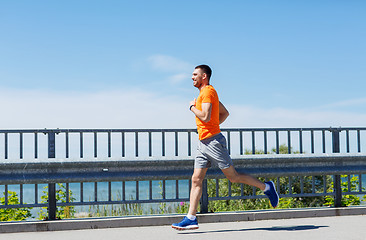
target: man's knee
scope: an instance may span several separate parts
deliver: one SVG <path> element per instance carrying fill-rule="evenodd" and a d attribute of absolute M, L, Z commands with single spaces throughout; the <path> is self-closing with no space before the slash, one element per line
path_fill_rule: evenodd
<path fill-rule="evenodd" d="M 198 175 L 192 175 L 191 181 L 192 179 L 192 185 L 202 185 L 202 183 L 204 179 L 204 176 L 203 178 Z"/>

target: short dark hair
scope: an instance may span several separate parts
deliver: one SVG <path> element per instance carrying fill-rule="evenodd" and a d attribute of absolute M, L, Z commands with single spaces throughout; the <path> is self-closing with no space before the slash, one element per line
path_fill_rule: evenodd
<path fill-rule="evenodd" d="M 202 64 L 204 65 L 199 65 L 194 68 L 197 69 L 201 69 L 205 74 L 206 72 L 206 74 L 208 78 L 208 80 L 210 80 L 212 73 L 212 72 L 211 68 L 207 65 L 206 65 Z"/>

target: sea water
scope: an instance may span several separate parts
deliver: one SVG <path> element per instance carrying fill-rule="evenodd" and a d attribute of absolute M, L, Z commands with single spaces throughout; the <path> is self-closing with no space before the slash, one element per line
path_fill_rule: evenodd
<path fill-rule="evenodd" d="M 83 185 L 83 202 L 94 202 L 96 196 L 98 201 L 108 201 L 109 183 L 107 182 L 97 182 L 97 193 L 95 193 L 95 182 L 85 182 Z M 23 202 L 26 204 L 36 204 L 35 197 L 37 190 L 37 202 L 40 203 L 47 201 L 43 198 L 48 195 L 48 184 L 39 184 L 36 190 L 34 184 L 23 184 Z M 150 194 L 150 185 L 149 181 L 139 181 L 138 186 L 138 196 L 139 200 L 149 200 Z M 142 214 L 160 213 L 162 205 L 161 203 L 142 203 L 137 207 L 141 208 Z M 136 200 L 136 181 L 125 181 L 125 201 Z M 165 180 L 165 199 L 176 199 L 176 180 Z M 111 182 L 111 201 L 122 201 L 122 182 Z M 152 181 L 151 196 L 152 194 L 152 199 L 163 199 L 162 181 Z M 70 197 L 75 202 L 80 202 L 81 198 L 80 183 L 69 183 Z M 178 184 L 179 190 L 178 198 L 189 198 L 189 180 L 179 180 Z M 94 205 L 75 206 L 76 213 L 81 212 L 85 215 L 93 215 L 93 211 L 97 211 L 98 208 Z M 164 207 L 171 212 L 181 203 L 179 202 L 169 202 L 164 205 Z M 19 198 L 20 194 L 20 185 L 8 185 L 8 191 L 16 192 Z M 38 218 L 41 208 L 33 208 L 31 211 L 33 217 Z M 5 190 L 4 185 L 0 186 L 0 190 L 3 194 Z M 66 184 L 63 184 L 62 190 L 65 192 L 65 188 Z M 108 205 L 103 209 L 109 209 L 112 205 Z M 56 185 L 56 190 L 60 189 L 60 185 Z M 133 214 L 132 212 L 128 214 Z"/>

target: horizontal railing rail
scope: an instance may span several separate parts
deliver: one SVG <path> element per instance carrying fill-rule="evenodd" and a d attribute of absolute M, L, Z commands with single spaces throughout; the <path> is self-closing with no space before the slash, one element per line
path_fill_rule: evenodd
<path fill-rule="evenodd" d="M 0 130 L 0 159 L 47 158 L 50 151 L 58 158 L 124 157 L 128 158 L 146 156 L 150 157 L 179 156 L 191 156 L 197 142 L 196 129 L 27 129 L 23 130 Z M 285 145 L 288 153 L 329 153 L 333 152 L 332 144 L 334 135 L 339 134 L 340 151 L 348 153 L 357 152 L 362 152 L 361 149 L 366 148 L 366 142 L 362 133 L 366 132 L 366 128 L 333 128 L 225 128 L 221 130 L 226 136 L 228 143 L 228 149 L 231 154 L 255 154 L 259 151 L 265 154 L 270 153 L 281 153 L 281 145 Z"/>
<path fill-rule="evenodd" d="M 128 160 L 118 159 L 93 159 L 89 160 L 81 159 L 55 159 L 11 161 L 7 160 L 0 160 L 0 184 L 22 184 L 55 183 L 92 182 L 125 181 L 168 180 L 188 179 L 193 174 L 194 159 L 174 157 L 162 159 L 152 159 L 154 158 Z M 296 176 L 333 175 L 345 174 L 349 175 L 354 174 L 366 173 L 366 154 L 346 154 L 334 153 L 332 154 L 295 154 L 287 155 L 283 154 L 275 155 L 245 155 L 236 157 L 232 157 L 237 171 L 257 176 L 267 177 Z M 225 177 L 220 169 L 213 167 L 208 170 L 207 177 L 212 179 Z"/>

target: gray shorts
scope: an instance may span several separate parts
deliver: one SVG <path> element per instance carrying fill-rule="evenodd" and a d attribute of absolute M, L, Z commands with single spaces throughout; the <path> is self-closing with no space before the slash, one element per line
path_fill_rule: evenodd
<path fill-rule="evenodd" d="M 195 159 L 195 168 L 207 168 L 211 167 L 212 161 L 216 165 L 221 169 L 225 169 L 230 167 L 233 163 L 231 158 L 228 152 L 226 144 L 226 138 L 220 133 L 210 138 L 199 141 L 197 149 L 197 155 Z"/>

